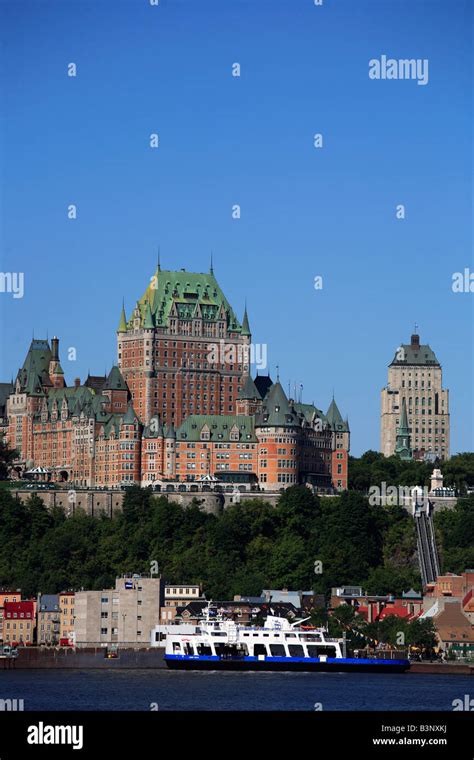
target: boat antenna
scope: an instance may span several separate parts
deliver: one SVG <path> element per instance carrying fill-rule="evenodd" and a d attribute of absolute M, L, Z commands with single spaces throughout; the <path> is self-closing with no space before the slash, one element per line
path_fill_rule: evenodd
<path fill-rule="evenodd" d="M 292 628 L 295 626 L 296 626 L 311 619 L 311 616 L 310 616 L 303 619 L 297 620 L 294 622 L 290 624 Z"/>

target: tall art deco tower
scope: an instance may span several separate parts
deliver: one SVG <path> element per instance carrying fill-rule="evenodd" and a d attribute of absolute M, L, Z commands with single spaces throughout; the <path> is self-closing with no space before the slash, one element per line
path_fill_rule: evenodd
<path fill-rule="evenodd" d="M 409 344 L 403 344 L 397 349 L 394 357 L 388 368 L 388 383 L 381 393 L 381 451 L 387 457 L 397 452 L 397 434 L 400 439 L 400 430 L 405 430 L 411 441 L 411 447 L 414 459 L 422 459 L 427 456 L 448 459 L 450 455 L 450 434 L 449 391 L 442 388 L 442 368 L 436 356 L 428 344 L 420 344 L 419 334 L 414 333 Z"/>

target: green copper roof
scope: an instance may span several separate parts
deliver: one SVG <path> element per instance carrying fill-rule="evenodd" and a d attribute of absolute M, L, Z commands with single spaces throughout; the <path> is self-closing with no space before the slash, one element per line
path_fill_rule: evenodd
<path fill-rule="evenodd" d="M 148 301 L 146 302 L 144 323 L 143 325 L 144 329 L 152 329 L 154 328 L 154 324 L 150 305 Z"/>
<path fill-rule="evenodd" d="M 52 355 L 48 341 L 44 340 L 37 340 L 33 339 L 22 367 L 19 371 L 17 377 L 20 382 L 21 390 L 29 395 L 43 395 L 43 385 L 51 386 L 48 371 Z"/>
<path fill-rule="evenodd" d="M 440 366 L 439 362 L 435 354 L 428 344 L 419 344 L 419 336 L 414 333 L 410 344 L 403 344 L 397 349 L 390 366 L 425 366 Z"/>
<path fill-rule="evenodd" d="M 405 398 L 402 398 L 402 412 L 400 421 L 400 425 L 397 430 L 395 453 L 403 460 L 411 460 L 413 455 L 410 443 L 410 430 L 408 424 L 406 405 Z"/>
<path fill-rule="evenodd" d="M 238 432 L 240 441 L 251 442 L 257 442 L 254 427 L 254 418 L 250 416 L 236 415 L 190 415 L 178 429 L 176 436 L 178 441 L 184 440 L 192 442 L 201 440 L 201 431 L 204 429 L 209 432 L 209 440 L 216 442 L 229 442 L 231 431 L 234 433 Z"/>
<path fill-rule="evenodd" d="M 41 418 L 41 414 L 45 404 L 49 415 L 56 408 L 60 416 L 65 402 L 69 416 L 80 416 L 82 412 L 88 418 L 94 418 L 100 420 L 103 416 L 103 405 L 109 401 L 107 397 L 95 394 L 93 390 L 85 386 L 73 387 L 55 388 L 51 388 L 48 393 L 43 402 L 43 406 L 35 416 L 37 420 Z"/>
<path fill-rule="evenodd" d="M 131 403 L 129 403 L 127 411 L 125 415 L 122 420 L 123 424 L 130 425 L 135 424 L 136 421 L 139 422 L 139 420 L 135 412 Z"/>
<path fill-rule="evenodd" d="M 176 437 L 176 431 L 172 423 L 171 423 L 165 427 L 164 434 L 164 438 L 175 439 Z"/>
<path fill-rule="evenodd" d="M 0 383 L 0 410 L 3 410 L 6 404 L 8 398 L 14 391 L 14 387 L 13 383 L 8 382 L 6 383 Z"/>
<path fill-rule="evenodd" d="M 237 398 L 242 400 L 246 400 L 261 399 L 260 394 L 255 384 L 250 375 L 246 375 L 243 379 L 243 384 L 241 389 L 238 394 Z"/>
<path fill-rule="evenodd" d="M 104 389 L 109 390 L 128 390 L 128 387 L 118 367 L 114 365 L 111 370 L 103 387 Z"/>
<path fill-rule="evenodd" d="M 347 422 L 343 420 L 334 398 L 333 398 L 327 412 L 326 417 L 332 431 L 335 432 L 348 432 L 348 426 Z"/>
<path fill-rule="evenodd" d="M 242 333 L 242 328 L 232 308 L 223 293 L 213 273 L 195 273 L 184 271 L 161 270 L 158 267 L 144 294 L 139 300 L 137 304 L 140 314 L 141 326 L 145 328 L 145 323 L 158 327 L 167 326 L 169 318 L 174 316 L 183 320 L 197 318 L 202 318 L 206 321 L 214 322 L 220 319 L 224 319 L 230 332 Z M 132 329 L 134 318 L 133 312 L 124 329 Z M 118 331 L 124 331 L 122 321 Z M 148 306 L 151 314 L 151 323 Z"/>
<path fill-rule="evenodd" d="M 127 323 L 124 305 L 122 305 L 122 307 L 119 324 L 118 328 L 118 332 L 126 332 L 127 330 Z"/>
<path fill-rule="evenodd" d="M 251 335 L 248 317 L 247 310 L 247 308 L 245 307 L 243 319 L 242 324 L 242 335 L 246 335 L 249 336 Z"/>
<path fill-rule="evenodd" d="M 277 427 L 290 426 L 299 426 L 299 421 L 296 413 L 290 406 L 279 380 L 271 385 L 266 396 L 263 401 L 262 412 L 256 416 L 256 422 L 257 426 L 273 426 Z"/>
<path fill-rule="evenodd" d="M 398 430 L 401 434 L 408 434 L 409 430 L 406 405 L 405 397 L 402 400 L 402 413 L 400 423 Z"/>
<path fill-rule="evenodd" d="M 117 437 L 119 436 L 121 424 L 123 419 L 121 415 L 116 414 L 108 415 L 107 419 L 104 423 L 102 431 L 105 438 L 108 440 L 113 433 Z"/>
<path fill-rule="evenodd" d="M 325 414 L 319 409 L 314 406 L 314 404 L 296 403 L 294 405 L 295 410 L 305 419 L 308 424 L 312 424 L 316 418 L 320 418 L 325 426 L 328 422 Z"/>

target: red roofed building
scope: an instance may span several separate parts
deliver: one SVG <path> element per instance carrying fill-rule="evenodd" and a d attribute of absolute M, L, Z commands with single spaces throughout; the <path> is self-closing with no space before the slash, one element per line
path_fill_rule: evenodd
<path fill-rule="evenodd" d="M 422 595 L 412 589 L 403 593 L 401 598 L 396 598 L 392 595 L 371 595 L 364 592 L 361 587 L 349 586 L 332 588 L 331 593 L 330 608 L 334 609 L 344 603 L 354 607 L 357 613 L 369 623 L 381 620 L 392 615 L 409 620 L 419 616 L 423 611 L 423 600 Z"/>
<path fill-rule="evenodd" d="M 21 643 L 25 644 L 29 643 L 33 643 L 35 630 L 35 601 L 29 600 L 30 601 L 10 602 L 5 602 L 4 607 L 3 639 L 5 643 Z"/>

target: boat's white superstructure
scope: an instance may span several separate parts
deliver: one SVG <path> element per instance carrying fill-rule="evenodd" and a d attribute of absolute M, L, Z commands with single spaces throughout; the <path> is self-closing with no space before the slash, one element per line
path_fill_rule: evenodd
<path fill-rule="evenodd" d="M 194 633 L 179 633 L 179 625 L 176 632 L 167 634 L 165 658 L 168 667 L 175 669 L 222 669 L 241 670 L 360 671 L 381 671 L 402 672 L 410 667 L 407 658 L 398 659 L 398 655 L 391 652 L 369 657 L 347 657 L 345 638 L 332 638 L 325 628 L 303 627 L 304 620 L 291 623 L 285 618 L 270 616 L 266 618 L 263 627 L 244 626 L 233 621 L 217 617 L 211 618 L 212 611 L 209 605 L 206 611 L 206 619 L 197 625 Z"/>
<path fill-rule="evenodd" d="M 262 660 L 267 657 L 306 658 L 343 658 L 342 644 L 344 640 L 330 638 L 327 632 L 322 628 L 310 630 L 303 629 L 283 618 L 275 617 L 267 617 L 263 628 L 256 628 L 239 625 L 232 621 L 220 620 L 206 620 L 199 625 L 193 635 L 172 634 L 167 637 L 166 654 L 175 655 L 223 657 L 227 656 L 253 657 Z"/>

